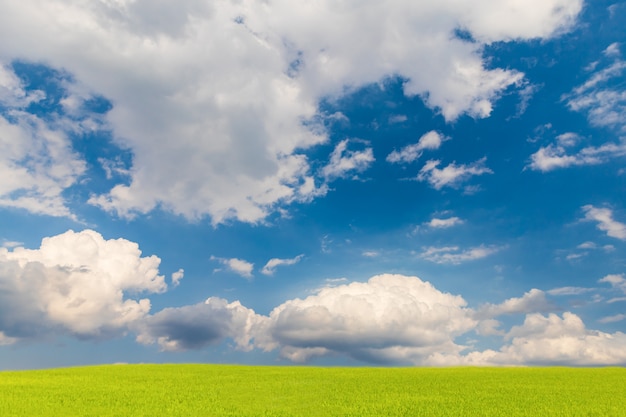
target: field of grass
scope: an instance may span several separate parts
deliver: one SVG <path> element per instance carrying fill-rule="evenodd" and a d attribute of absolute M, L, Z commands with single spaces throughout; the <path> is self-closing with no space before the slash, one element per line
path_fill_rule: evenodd
<path fill-rule="evenodd" d="M 322 368 L 308 367 L 262 367 L 207 365 L 112 365 L 35 371 L 0 372 L 0 416 L 309 416 L 543 416 L 626 416 L 626 368 L 579 369 L 565 368 Z"/>

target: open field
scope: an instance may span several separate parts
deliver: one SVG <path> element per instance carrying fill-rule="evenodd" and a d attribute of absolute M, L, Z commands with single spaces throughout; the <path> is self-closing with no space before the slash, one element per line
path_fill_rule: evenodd
<path fill-rule="evenodd" d="M 626 416 L 626 368 L 583 369 L 575 368 L 342 368 L 234 366 L 212 365 L 112 365 L 35 371 L 0 372 L 0 416 L 299 416 L 584 416 Z"/>

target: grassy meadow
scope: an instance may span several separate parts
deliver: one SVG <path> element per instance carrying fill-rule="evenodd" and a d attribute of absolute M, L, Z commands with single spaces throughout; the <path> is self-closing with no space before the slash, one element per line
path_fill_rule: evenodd
<path fill-rule="evenodd" d="M 0 416 L 309 416 L 603 416 L 626 416 L 626 368 L 338 368 L 207 365 L 109 365 L 32 371 L 0 372 Z"/>

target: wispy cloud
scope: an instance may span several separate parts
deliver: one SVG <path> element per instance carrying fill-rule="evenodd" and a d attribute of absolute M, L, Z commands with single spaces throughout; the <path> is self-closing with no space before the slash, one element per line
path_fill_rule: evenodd
<path fill-rule="evenodd" d="M 426 260 L 440 264 L 459 264 L 465 262 L 484 258 L 497 252 L 502 249 L 500 247 L 492 246 L 487 246 L 481 245 L 481 246 L 463 250 L 457 246 L 435 247 L 426 247 L 423 252 L 419 254 L 419 257 Z"/>
<path fill-rule="evenodd" d="M 626 127 L 626 92 L 622 83 L 612 81 L 622 79 L 626 69 L 626 61 L 622 60 L 618 43 L 612 43 L 603 53 L 608 58 L 613 58 L 613 62 L 609 66 L 597 71 L 591 75 L 587 81 L 573 90 L 570 94 L 563 96 L 572 111 L 586 111 L 590 123 L 599 126 L 615 128 L 624 132 Z"/>
<path fill-rule="evenodd" d="M 293 258 L 285 259 L 277 258 L 273 258 L 268 261 L 262 269 L 260 273 L 267 275 L 273 275 L 277 267 L 282 266 L 286 266 L 293 265 L 297 263 L 302 259 L 304 255 L 302 254 Z"/>
<path fill-rule="evenodd" d="M 429 131 L 419 139 L 418 143 L 409 145 L 403 148 L 399 151 L 395 150 L 387 156 L 386 161 L 393 163 L 410 163 L 418 159 L 422 154 L 424 150 L 434 150 L 439 148 L 442 142 L 448 139 L 435 131 Z"/>
<path fill-rule="evenodd" d="M 607 233 L 608 236 L 622 240 L 626 240 L 626 224 L 620 222 L 613 219 L 613 213 L 611 209 L 607 208 L 598 208 L 591 205 L 586 205 L 582 207 L 585 214 L 584 220 L 594 221 L 598 222 L 597 228 Z"/>
<path fill-rule="evenodd" d="M 440 160 L 431 160 L 427 161 L 418 174 L 417 181 L 426 181 L 434 188 L 438 190 L 444 187 L 458 188 L 459 184 L 467 180 L 473 176 L 477 176 L 485 174 L 493 174 L 492 170 L 485 166 L 486 158 L 483 158 L 473 163 L 464 165 L 458 165 L 454 162 L 441 169 L 437 168 L 441 162 Z"/>
<path fill-rule="evenodd" d="M 433 218 L 428 222 L 424 224 L 431 228 L 436 228 L 440 229 L 453 227 L 454 226 L 459 225 L 464 223 L 464 221 L 458 217 L 451 217 L 447 218 Z"/>

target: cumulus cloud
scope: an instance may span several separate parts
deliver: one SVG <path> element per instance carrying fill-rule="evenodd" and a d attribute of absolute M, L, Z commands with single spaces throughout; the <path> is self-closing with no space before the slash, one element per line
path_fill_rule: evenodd
<path fill-rule="evenodd" d="M 444 187 L 458 188 L 461 183 L 466 181 L 473 176 L 479 176 L 485 174 L 493 174 L 492 170 L 485 166 L 486 157 L 467 165 L 458 165 L 454 162 L 441 169 L 437 168 L 441 162 L 440 160 L 431 160 L 427 161 L 418 174 L 417 181 L 426 181 L 434 188 L 438 190 Z"/>
<path fill-rule="evenodd" d="M 419 139 L 418 143 L 409 145 L 403 148 L 399 151 L 395 150 L 387 156 L 386 160 L 391 163 L 410 163 L 418 159 L 422 154 L 424 150 L 433 150 L 438 149 L 443 141 L 448 139 L 435 131 L 429 131 Z"/>
<path fill-rule="evenodd" d="M 346 139 L 337 144 L 330 157 L 330 161 L 322 170 L 322 174 L 326 179 L 342 178 L 353 172 L 359 173 L 365 171 L 374 161 L 373 151 L 371 147 L 360 151 L 347 149 L 349 141 Z"/>
<path fill-rule="evenodd" d="M 223 258 L 211 256 L 211 260 L 219 262 L 229 270 L 247 279 L 252 279 L 253 277 L 252 272 L 254 268 L 254 264 L 242 259 L 236 258 Z"/>
<path fill-rule="evenodd" d="M 499 351 L 489 350 L 472 352 L 462 357 L 455 357 L 442 355 L 437 358 L 439 364 L 480 364 L 503 365 L 553 365 L 576 366 L 611 365 L 623 365 L 626 361 L 626 334 L 619 332 L 611 334 L 587 329 L 579 316 L 566 311 L 561 317 L 555 314 L 543 315 L 538 313 L 527 315 L 524 323 L 520 326 L 514 326 L 504 338 L 510 342 L 502 347 Z"/>
<path fill-rule="evenodd" d="M 613 219 L 613 211 L 608 208 L 598 208 L 591 205 L 586 205 L 582 207 L 585 214 L 584 220 L 593 221 L 598 222 L 597 228 L 602 231 L 606 232 L 608 236 L 621 240 L 626 240 L 626 224 L 620 222 Z"/>
<path fill-rule="evenodd" d="M 484 258 L 498 252 L 501 248 L 494 246 L 486 246 L 482 245 L 477 247 L 466 249 L 464 250 L 457 246 L 433 247 L 426 247 L 423 252 L 419 254 L 420 258 L 439 264 L 459 264 L 465 262 Z"/>
<path fill-rule="evenodd" d="M 167 289 L 163 276 L 158 274 L 160 259 L 155 256 L 142 257 L 137 244 L 123 239 L 106 240 L 95 231 L 85 230 L 79 233 L 71 231 L 43 239 L 39 249 L 15 248 L 11 250 L 0 248 L 0 328 L 4 341 L 41 337 L 58 332 L 81 338 L 101 338 L 119 335 L 126 331 L 130 324 L 144 317 L 150 311 L 150 301 L 145 298 L 138 299 L 132 296 L 141 293 L 160 293 Z"/>
<path fill-rule="evenodd" d="M 235 340 L 237 347 L 242 350 L 250 350 L 251 331 L 256 323 L 260 318 L 251 310 L 241 305 L 238 301 L 230 303 L 223 299 L 212 296 L 203 303 L 176 308 L 166 308 L 153 315 L 147 317 L 135 325 L 135 330 L 138 342 L 144 344 L 158 344 L 163 351 L 179 351 L 193 349 L 199 349 L 209 345 L 218 343 L 227 337 Z"/>
<path fill-rule="evenodd" d="M 513 0 L 482 0 L 471 4 L 393 0 L 389 3 L 340 4 L 326 0 L 297 9 L 287 0 L 264 3 L 250 0 L 208 3 L 195 0 L 175 1 L 116 1 L 36 0 L 28 2 L 3 1 L 0 19 L 0 56 L 9 61 L 36 62 L 67 70 L 84 89 L 100 94 L 114 104 L 106 117 L 116 143 L 133 153 L 132 166 L 122 170 L 131 177 L 118 178 L 110 191 L 91 197 L 90 203 L 125 217 L 146 213 L 158 207 L 194 219 L 209 215 L 214 225 L 230 219 L 256 223 L 281 206 L 320 195 L 308 159 L 300 151 L 329 140 L 317 105 L 323 98 L 340 96 L 347 91 L 396 75 L 405 79 L 404 94 L 419 97 L 451 122 L 464 113 L 477 118 L 489 116 L 495 102 L 505 89 L 522 85 L 523 74 L 513 70 L 489 67 L 483 57 L 484 45 L 499 41 L 553 37 L 573 26 L 583 0 L 550 0 L 519 3 Z M 17 186 L 21 191 L 34 183 L 51 190 L 63 189 L 82 172 L 80 164 L 66 164 L 76 159 L 69 153 L 58 166 L 73 167 L 62 179 L 44 182 L 23 178 Z M 10 76 L 2 76 L 0 97 L 11 96 L 13 106 L 28 100 Z M 459 26 L 469 31 L 476 42 L 468 42 L 452 35 Z M 68 214 L 58 202 L 46 212 Z M 72 98 L 62 103 L 68 113 L 74 106 Z M 37 202 L 40 212 L 53 203 Z M 32 207 L 25 200 L 14 205 Z"/>
<path fill-rule="evenodd" d="M 277 267 L 282 266 L 286 266 L 293 265 L 297 263 L 302 259 L 304 255 L 299 255 L 295 257 L 288 259 L 273 258 L 268 261 L 260 272 L 266 275 L 273 275 Z"/>
<path fill-rule="evenodd" d="M 454 343 L 455 336 L 466 332 L 475 326 L 462 297 L 441 292 L 430 284 L 415 277 L 385 274 L 373 277 L 365 283 L 358 282 L 320 289 L 316 294 L 303 299 L 290 300 L 272 310 L 264 330 L 267 339 L 257 338 L 255 343 L 260 347 L 269 350 L 280 348 L 283 356 L 299 362 L 314 356 L 329 354 L 342 354 L 356 359 L 374 362 L 401 362 L 420 363 L 433 352 L 457 352 L 463 348 Z"/>

